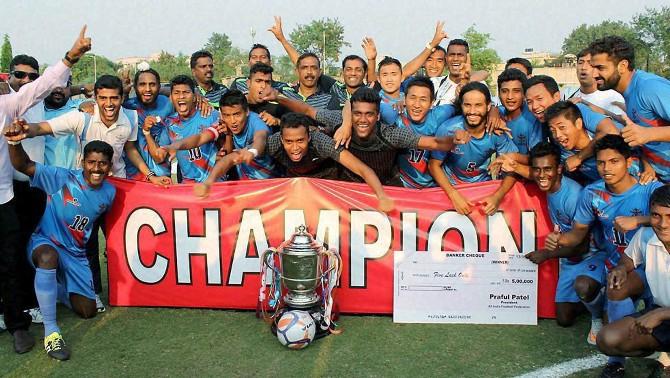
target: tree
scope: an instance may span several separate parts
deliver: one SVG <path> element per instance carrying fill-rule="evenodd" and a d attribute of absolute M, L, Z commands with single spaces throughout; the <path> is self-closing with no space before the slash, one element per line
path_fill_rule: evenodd
<path fill-rule="evenodd" d="M 105 74 L 116 75 L 119 66 L 104 56 L 91 54 L 86 54 L 81 57 L 80 61 L 72 67 L 72 78 L 74 83 L 93 83 L 100 76 Z"/>
<path fill-rule="evenodd" d="M 176 56 L 162 50 L 161 53 L 157 61 L 150 63 L 151 67 L 155 69 L 161 76 L 161 82 L 168 82 L 177 75 L 184 75 L 191 76 L 191 71 L 189 63 L 189 57 L 181 53 Z"/>
<path fill-rule="evenodd" d="M 463 34 L 463 38 L 468 42 L 472 67 L 472 71 L 483 70 L 490 71 L 494 65 L 501 62 L 501 58 L 494 49 L 488 47 L 489 42 L 493 40 L 489 33 L 482 33 L 475 30 L 475 25 L 471 25 Z"/>
<path fill-rule="evenodd" d="M 295 66 L 287 55 L 284 55 L 280 57 L 273 59 L 273 64 L 274 72 L 273 77 L 274 79 L 289 83 L 297 81 L 297 76 L 295 70 Z"/>
<path fill-rule="evenodd" d="M 633 28 L 625 22 L 619 21 L 604 21 L 597 25 L 589 25 L 583 24 L 573 30 L 563 42 L 562 50 L 563 54 L 576 54 L 588 46 L 594 41 L 600 38 L 611 35 L 616 35 L 622 37 L 634 45 L 637 53 L 643 52 L 647 53 L 648 49 L 643 42 L 639 39 L 637 34 Z"/>
<path fill-rule="evenodd" d="M 298 25 L 289 35 L 291 43 L 300 52 L 305 52 L 310 51 L 318 54 L 326 71 L 328 67 L 339 65 L 341 50 L 343 46 L 351 46 L 350 43 L 344 40 L 344 28 L 337 18 L 333 19 L 325 18 L 326 19 L 314 20 L 309 24 L 305 25 Z"/>
<path fill-rule="evenodd" d="M 4 38 L 2 46 L 0 50 L 0 72 L 8 72 L 11 61 L 13 56 L 11 44 L 8 35 L 4 33 Z"/>
<path fill-rule="evenodd" d="M 632 23 L 639 39 L 645 43 L 648 47 L 646 56 L 641 56 L 637 53 L 637 66 L 656 72 L 670 78 L 670 7 L 662 7 L 660 10 L 647 8 L 644 13 L 634 16 Z"/>

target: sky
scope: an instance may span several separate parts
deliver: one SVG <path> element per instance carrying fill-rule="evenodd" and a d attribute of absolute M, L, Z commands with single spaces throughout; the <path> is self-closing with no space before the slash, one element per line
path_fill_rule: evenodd
<path fill-rule="evenodd" d="M 445 21 L 445 28 L 450 38 L 457 38 L 473 23 L 478 31 L 490 34 L 493 40 L 490 44 L 503 59 L 519 55 L 526 48 L 542 51 L 559 52 L 563 41 L 573 29 L 584 23 L 596 24 L 606 20 L 629 21 L 646 7 L 657 8 L 667 4 L 667 0 L 558 0 L 527 0 L 523 1 L 473 0 L 468 2 L 448 0 L 392 0 L 376 1 L 362 0 L 324 1 L 200 0 L 196 2 L 169 0 L 116 0 L 112 1 L 80 0 L 39 1 L 35 0 L 0 0 L 0 7 L 3 11 L 0 34 L 8 33 L 15 54 L 23 53 L 34 56 L 42 63 L 51 63 L 61 58 L 72 45 L 82 25 L 88 24 L 88 34 L 93 40 L 93 53 L 115 59 L 132 56 L 145 56 L 164 50 L 174 54 L 181 52 L 188 55 L 202 47 L 213 32 L 226 33 L 234 45 L 245 51 L 252 45 L 251 28 L 256 31 L 255 42 L 266 44 L 273 55 L 284 55 L 283 49 L 267 29 L 274 23 L 273 15 L 282 15 L 284 33 L 288 36 L 293 27 L 321 18 L 337 18 L 344 26 L 346 39 L 352 46 L 343 48 L 343 54 L 363 54 L 360 42 L 365 35 L 375 38 L 379 56 L 392 55 L 405 62 L 417 55 L 432 38 L 437 20 Z"/>

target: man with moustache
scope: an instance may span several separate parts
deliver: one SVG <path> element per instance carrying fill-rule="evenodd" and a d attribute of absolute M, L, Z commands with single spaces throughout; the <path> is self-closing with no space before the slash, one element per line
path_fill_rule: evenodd
<path fill-rule="evenodd" d="M 488 169 L 493 154 L 501 155 L 508 154 L 518 155 L 518 150 L 508 135 L 498 135 L 486 132 L 486 121 L 491 105 L 491 96 L 486 85 L 478 82 L 472 82 L 465 85 L 462 89 L 457 100 L 457 105 L 462 115 L 448 120 L 440 125 L 435 134 L 437 136 L 453 136 L 459 130 L 466 130 L 470 138 L 468 142 L 457 146 L 450 152 L 432 152 L 428 165 L 430 173 L 437 183 L 445 192 L 459 214 L 469 214 L 474 206 L 472 202 L 461 195 L 454 186 L 461 183 L 471 183 L 488 181 L 492 179 Z M 503 198 L 516 182 L 516 178 L 512 175 L 507 175 L 503 179 L 498 189 L 481 201 L 485 205 L 483 209 L 486 214 L 494 214 Z"/>
<path fill-rule="evenodd" d="M 199 94 L 207 100 L 210 105 L 216 109 L 218 109 L 218 104 L 220 97 L 229 90 L 225 85 L 218 83 L 214 78 L 214 64 L 212 55 L 209 51 L 201 50 L 192 54 L 190 60 L 190 65 L 193 77 L 196 82 L 196 88 Z"/>
<path fill-rule="evenodd" d="M 332 86 L 330 92 L 332 96 L 338 99 L 339 107 L 342 108 L 344 104 L 351 96 L 355 91 L 364 85 L 364 80 L 366 76 L 368 65 L 364 59 L 357 55 L 348 55 L 342 61 L 342 74 L 344 81 L 343 83 L 337 82 Z"/>
<path fill-rule="evenodd" d="M 649 162 L 662 182 L 670 182 L 670 126 L 670 81 L 661 77 L 635 68 L 634 47 L 621 37 L 611 36 L 593 42 L 589 47 L 594 77 L 599 90 L 613 89 L 623 95 L 626 105 L 625 125 L 622 130 L 622 135 L 627 143 L 632 147 L 639 147 L 645 160 Z"/>

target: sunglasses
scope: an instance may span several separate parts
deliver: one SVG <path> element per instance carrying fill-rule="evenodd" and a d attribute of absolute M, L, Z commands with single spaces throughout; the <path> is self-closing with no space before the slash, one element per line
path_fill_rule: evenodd
<path fill-rule="evenodd" d="M 40 76 L 39 73 L 30 73 L 22 71 L 12 71 L 11 73 L 15 78 L 19 79 L 23 79 L 27 76 L 31 81 L 35 80 Z"/>

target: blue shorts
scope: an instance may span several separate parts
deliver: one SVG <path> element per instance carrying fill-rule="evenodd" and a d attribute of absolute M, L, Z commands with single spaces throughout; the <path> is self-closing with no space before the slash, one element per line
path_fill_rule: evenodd
<path fill-rule="evenodd" d="M 95 300 L 95 293 L 93 285 L 92 273 L 86 256 L 75 256 L 63 248 L 58 246 L 52 241 L 38 234 L 33 234 L 28 244 L 28 259 L 32 267 L 34 267 L 32 256 L 34 250 L 38 247 L 43 245 L 47 245 L 57 250 L 58 256 L 57 281 L 64 286 L 69 294 L 78 294 L 93 300 Z"/>
<path fill-rule="evenodd" d="M 560 269 L 555 298 L 555 302 L 563 302 L 576 303 L 581 301 L 574 288 L 575 279 L 579 276 L 586 276 L 598 282 L 602 285 L 606 285 L 605 260 L 607 256 L 603 253 L 598 253 L 577 263 L 571 263 L 561 262 Z"/>

